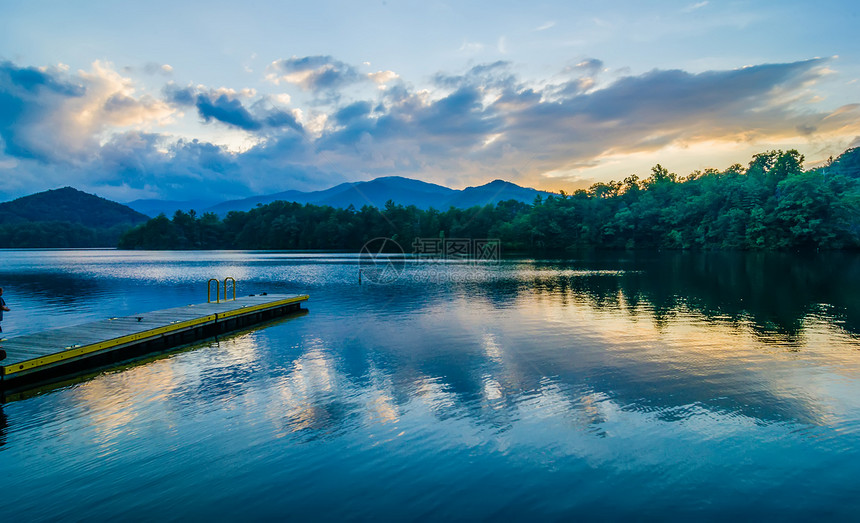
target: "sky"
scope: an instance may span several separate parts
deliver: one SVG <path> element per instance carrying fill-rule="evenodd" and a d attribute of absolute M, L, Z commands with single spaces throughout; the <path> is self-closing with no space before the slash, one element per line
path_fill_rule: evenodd
<path fill-rule="evenodd" d="M 0 201 L 67 185 L 124 203 L 142 198 L 223 200 L 289 190 L 319 190 L 341 183 L 399 175 L 460 189 L 500 179 L 540 189 L 571 191 L 635 174 L 645 179 L 657 163 L 682 176 L 697 170 L 748 163 L 753 154 L 773 149 L 799 149 L 810 168 L 860 143 L 860 3 L 849 1 L 533 1 L 443 1 L 185 2 L 150 0 L 143 2 L 0 0 Z"/>

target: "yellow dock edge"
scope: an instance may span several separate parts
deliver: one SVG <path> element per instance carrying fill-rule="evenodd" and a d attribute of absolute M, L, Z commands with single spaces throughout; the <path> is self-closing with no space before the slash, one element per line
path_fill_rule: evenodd
<path fill-rule="evenodd" d="M 237 309 L 221 313 L 217 313 L 198 318 L 164 326 L 133 334 L 71 349 L 56 353 L 19 362 L 12 365 L 0 366 L 0 374 L 4 377 L 50 365 L 67 360 L 89 355 L 136 342 L 143 342 L 158 337 L 217 322 L 221 320 L 237 316 L 242 316 L 265 310 L 275 309 L 290 304 L 308 300 L 309 295 L 300 295 L 289 298 L 267 303 L 250 306 L 244 306 Z"/>
<path fill-rule="evenodd" d="M 269 303 L 261 304 L 253 306 L 245 306 L 234 310 L 216 314 L 218 320 L 224 319 L 239 315 L 243 315 L 262 310 L 281 307 L 281 306 L 302 301 L 305 301 L 309 299 L 309 295 L 299 295 L 294 297 Z"/>

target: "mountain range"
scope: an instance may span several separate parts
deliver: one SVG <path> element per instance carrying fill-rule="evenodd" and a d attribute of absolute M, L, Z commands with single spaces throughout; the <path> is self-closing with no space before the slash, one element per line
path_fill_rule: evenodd
<path fill-rule="evenodd" d="M 435 208 L 444 211 L 451 207 L 464 208 L 494 204 L 507 200 L 515 200 L 531 204 L 537 196 L 548 197 L 550 193 L 520 186 L 503 180 L 496 180 L 481 186 L 457 190 L 439 185 L 402 177 L 394 176 L 378 178 L 370 181 L 343 183 L 325 190 L 306 192 L 293 190 L 271 194 L 221 202 L 198 200 L 177 201 L 144 199 L 127 202 L 127 206 L 141 213 L 154 217 L 161 213 L 171 216 L 176 210 L 187 211 L 193 209 L 199 213 L 210 212 L 223 216 L 232 211 L 244 211 L 279 200 L 304 204 L 325 205 L 340 208 L 354 207 L 358 209 L 365 205 L 383 208 L 388 200 L 406 206 L 413 205 L 422 209 Z"/>
<path fill-rule="evenodd" d="M 407 206 L 413 205 L 421 209 L 435 208 L 441 210 L 487 205 L 509 200 L 531 203 L 539 196 L 545 197 L 551 194 L 500 180 L 496 180 L 485 185 L 457 190 L 434 184 L 401 177 L 384 177 L 364 182 L 344 183 L 325 190 L 308 192 L 291 191 L 222 202 L 199 200 L 177 201 L 155 200 L 136 200 L 125 205 L 68 187 L 37 193 L 0 204 L 0 248 L 59 247 L 111 247 L 116 245 L 120 236 L 130 228 L 162 213 L 171 217 L 177 210 L 195 210 L 199 213 L 211 212 L 223 216 L 232 211 L 245 211 L 276 201 L 284 201 L 341 208 L 371 206 L 383 209 L 388 201 Z"/>

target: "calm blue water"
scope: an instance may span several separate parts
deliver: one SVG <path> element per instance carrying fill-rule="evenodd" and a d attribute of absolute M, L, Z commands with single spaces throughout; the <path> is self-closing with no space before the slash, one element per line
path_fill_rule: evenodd
<path fill-rule="evenodd" d="M 565 260 L 510 259 L 493 266 L 406 264 L 400 277 L 389 285 L 357 284 L 357 258 L 348 254 L 240 252 L 0 251 L 0 286 L 11 309 L 2 324 L 6 337 L 114 316 L 205 301 L 207 278 L 236 277 L 240 294 L 309 292 L 308 313 L 51 389 L 0 405 L 0 490 L 3 521 L 241 519 L 513 519 L 742 517 L 747 518 L 857 518 L 860 500 L 860 257 L 853 254 L 813 257 L 734 255 L 586 255 Z"/>

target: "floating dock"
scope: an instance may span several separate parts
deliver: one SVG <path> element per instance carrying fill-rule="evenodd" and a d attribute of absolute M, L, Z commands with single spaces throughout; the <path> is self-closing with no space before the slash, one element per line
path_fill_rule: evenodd
<path fill-rule="evenodd" d="M 22 386 L 62 378 L 157 351 L 167 349 L 234 330 L 298 311 L 302 302 L 308 300 L 308 295 L 288 295 L 262 294 L 228 300 L 191 305 L 115 318 L 6 339 L 0 342 L 0 350 L 5 351 L 7 357 L 0 362 L 0 390 L 18 389 Z"/>

